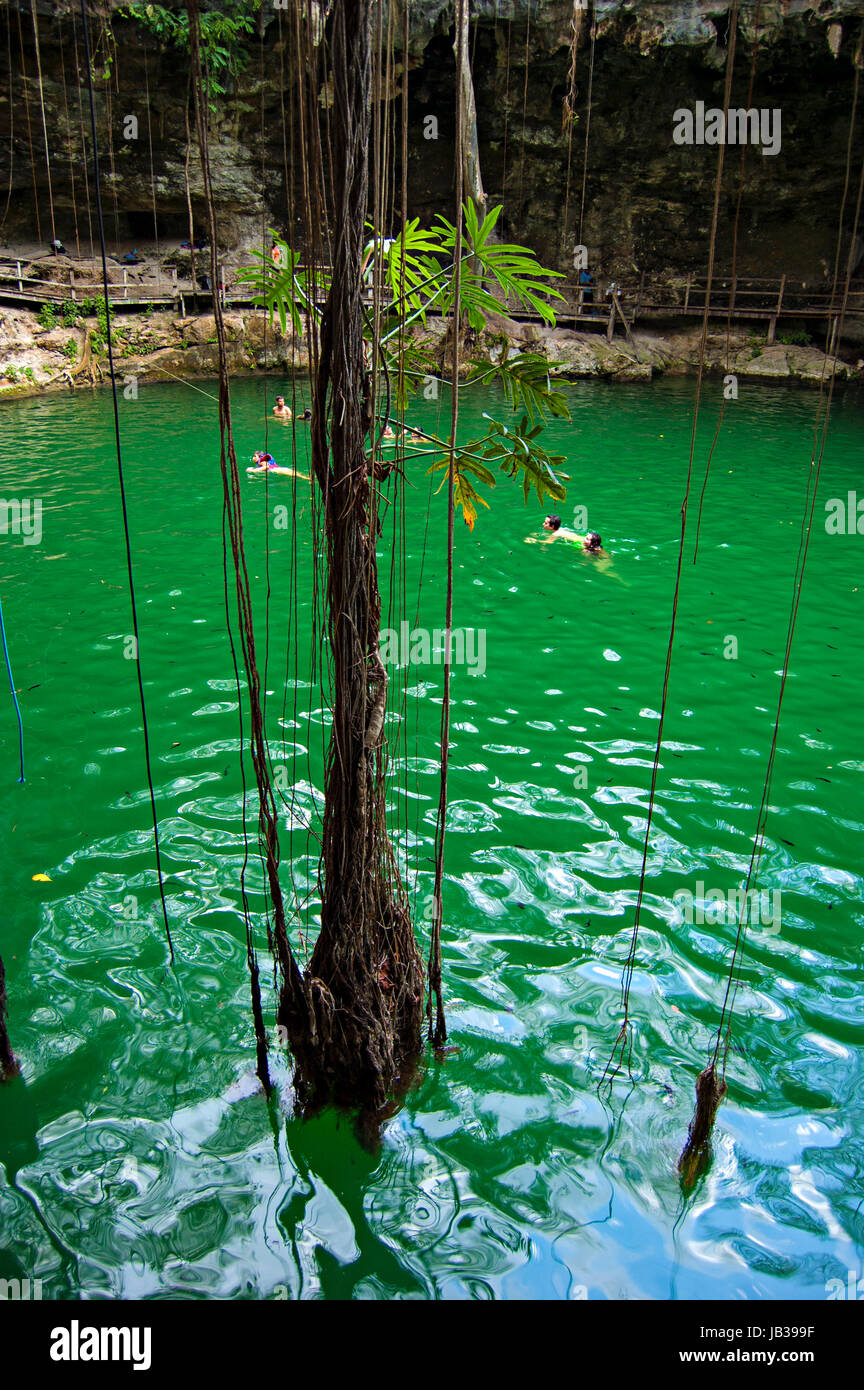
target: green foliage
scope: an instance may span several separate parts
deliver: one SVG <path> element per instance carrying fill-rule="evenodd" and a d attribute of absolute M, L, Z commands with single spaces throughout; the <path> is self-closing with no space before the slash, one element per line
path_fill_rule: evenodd
<path fill-rule="evenodd" d="M 418 218 L 407 223 L 404 231 L 395 238 L 387 249 L 381 239 L 373 238 L 369 250 L 381 246 L 386 278 L 392 297 L 392 306 L 398 313 L 402 304 L 425 323 L 425 311 L 433 300 L 428 297 L 441 283 L 442 267 L 439 258 L 444 250 L 438 232 L 421 229 Z"/>
<path fill-rule="evenodd" d="M 35 383 L 35 374 L 32 367 L 28 366 L 23 369 L 23 375 L 30 383 Z"/>
<path fill-rule="evenodd" d="M 462 241 L 463 257 L 467 254 L 467 260 L 462 268 L 459 309 L 466 313 L 472 330 L 479 331 L 485 327 L 487 312 L 502 312 L 503 306 L 495 290 L 524 309 L 533 309 L 548 325 L 555 325 L 555 316 L 550 300 L 563 300 L 563 296 L 548 282 L 555 278 L 564 278 L 559 273 L 543 268 L 530 250 L 519 245 L 493 242 L 491 238 L 502 209 L 496 206 L 480 223 L 475 206 L 471 201 L 465 204 L 465 236 Z M 439 214 L 442 246 L 456 256 L 457 229 Z M 438 302 L 443 312 L 452 312 L 454 308 L 455 278 Z"/>
<path fill-rule="evenodd" d="M 70 338 L 66 343 L 63 350 L 66 357 L 70 362 L 76 362 L 78 355 L 78 343 L 74 338 Z"/>
<path fill-rule="evenodd" d="M 205 92 L 210 100 L 225 95 L 227 79 L 237 73 L 243 65 L 244 57 L 239 47 L 242 37 L 255 31 L 255 14 L 261 7 L 261 0 L 212 0 L 208 6 L 202 5 L 200 13 L 201 53 Z M 172 45 L 187 53 L 190 49 L 190 28 L 188 12 L 184 7 L 175 13 L 162 5 L 147 3 L 134 3 L 118 11 L 121 16 L 138 20 L 165 45 Z"/>
<path fill-rule="evenodd" d="M 564 299 L 554 286 L 558 273 L 544 268 L 527 247 L 492 240 L 501 209 L 497 206 L 481 220 L 471 202 L 464 205 L 464 234 L 440 215 L 432 229 L 422 229 L 415 218 L 392 240 L 378 236 L 373 226 L 364 261 L 366 278 L 385 287 L 385 299 L 379 315 L 380 334 L 373 353 L 373 325 L 367 320 L 365 335 L 370 348 L 367 365 L 377 362 L 387 377 L 390 407 L 403 408 L 420 384 L 442 371 L 433 349 L 401 332 L 413 321 L 425 322 L 428 312 L 450 317 L 452 327 L 467 321 L 474 338 L 460 355 L 467 372 L 464 385 L 496 381 L 502 386 L 508 405 L 521 416 L 513 426 L 490 418 L 487 433 L 472 443 L 456 446 L 453 464 L 454 497 L 470 530 L 474 526 L 480 505 L 488 507 L 477 486 L 495 487 L 498 473 L 521 480 L 526 502 L 534 489 L 540 502 L 565 500 L 567 476 L 561 471 L 565 457 L 546 453 L 539 441 L 546 417 L 570 418 L 564 394 L 551 385 L 549 361 L 538 353 L 512 352 L 505 338 L 492 352 L 479 341 L 491 313 L 501 313 L 514 304 L 539 316 L 546 324 L 555 324 L 555 302 Z M 320 279 L 315 287 L 288 246 L 272 234 L 282 253 L 277 267 L 267 252 L 253 252 L 254 263 L 238 272 L 238 279 L 254 290 L 253 302 L 278 321 L 284 335 L 289 319 L 296 335 L 302 334 L 304 314 L 317 324 L 328 285 Z M 451 440 L 432 439 L 435 457 L 429 472 L 443 471 L 442 489 L 449 477 Z M 461 262 L 458 292 L 455 272 L 458 246 Z"/>
<path fill-rule="evenodd" d="M 81 300 L 80 311 L 82 317 L 92 316 L 96 311 L 96 307 L 97 301 L 92 298 L 85 298 Z"/>
<path fill-rule="evenodd" d="M 807 347 L 811 345 L 812 341 L 811 335 L 804 330 L 794 330 L 778 335 L 778 342 L 785 345 L 793 345 Z"/>
<path fill-rule="evenodd" d="M 79 307 L 73 300 L 64 300 L 61 305 L 61 312 L 64 326 L 70 328 L 74 326 L 78 319 Z"/>
<path fill-rule="evenodd" d="M 509 357 L 509 348 L 505 346 L 500 358 L 489 363 L 478 361 L 473 364 L 468 380 L 472 382 L 495 380 L 499 381 L 513 410 L 524 408 L 533 422 L 544 419 L 547 414 L 563 418 L 570 418 L 564 393 L 552 389 L 549 372 L 550 362 L 539 354 L 518 352 Z"/>
<path fill-rule="evenodd" d="M 267 309 L 272 324 L 274 317 L 278 317 L 281 333 L 285 335 L 289 317 L 294 332 L 298 337 L 303 335 L 303 313 L 314 312 L 316 299 L 326 294 L 328 286 L 319 273 L 317 285 L 313 284 L 311 271 L 303 270 L 298 273 L 300 257 L 271 229 L 270 234 L 280 253 L 279 265 L 273 261 L 270 252 L 252 251 L 255 264 L 239 269 L 236 278 L 239 283 L 247 284 L 254 290 L 252 301 L 255 306 Z"/>
<path fill-rule="evenodd" d="M 486 437 L 457 448 L 454 463 L 454 492 L 456 504 L 462 507 L 465 522 L 471 530 L 477 517 L 476 504 L 488 505 L 472 485 L 471 477 L 490 488 L 496 485 L 493 466 L 510 478 L 520 477 L 526 503 L 533 487 L 542 505 L 547 498 L 562 502 L 566 496 L 566 483 L 570 478 L 560 470 L 567 459 L 562 455 L 549 455 L 536 441 L 543 428 L 539 422 L 529 426 L 529 418 L 524 414 L 512 429 L 484 413 L 484 418 L 490 421 Z M 446 471 L 440 487 L 446 483 L 450 460 L 449 454 L 438 459 L 426 472 Z"/>
<path fill-rule="evenodd" d="M 18 370 L 13 364 L 7 364 L 3 369 L 2 375 L 11 382 L 17 382 L 18 378 Z"/>
<path fill-rule="evenodd" d="M 49 331 L 54 329 L 56 325 L 56 315 L 54 307 L 51 303 L 46 302 L 40 311 L 38 320 L 41 328 Z"/>

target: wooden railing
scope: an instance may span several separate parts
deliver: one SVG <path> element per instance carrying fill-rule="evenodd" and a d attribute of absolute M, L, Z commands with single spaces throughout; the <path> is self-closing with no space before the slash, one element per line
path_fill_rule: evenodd
<path fill-rule="evenodd" d="M 722 272 L 713 276 L 709 296 L 707 276 L 691 274 L 675 281 L 648 283 L 644 272 L 637 284 L 615 284 L 613 291 L 604 280 L 589 288 L 567 278 L 555 284 L 565 301 L 556 306 L 556 320 L 563 326 L 604 327 L 610 340 L 619 321 L 628 335 L 638 319 L 704 315 L 707 300 L 710 316 L 761 321 L 767 325 L 768 342 L 773 343 L 778 319 L 827 320 L 835 336 L 843 309 L 848 317 L 864 316 L 864 278 L 851 281 L 847 297 L 845 282 L 835 291 L 826 281 L 793 280 L 785 275 L 776 278 L 735 276 Z M 111 307 L 132 309 L 150 305 L 185 310 L 189 302 L 198 305 L 211 301 L 212 291 L 193 288 L 191 280 L 179 278 L 176 267 L 167 274 L 158 266 L 153 274 L 147 265 L 137 274 L 124 264 L 110 267 L 121 278 L 108 286 Z M 102 279 L 84 279 L 70 267 L 67 281 L 25 274 L 22 261 L 0 260 L 0 299 L 27 304 L 60 304 L 68 299 L 77 304 L 86 299 L 102 301 Z M 227 284 L 222 270 L 221 275 L 223 306 L 250 307 L 253 298 L 247 286 Z M 538 323 L 538 317 L 504 301 L 501 306 L 502 314 Z"/>

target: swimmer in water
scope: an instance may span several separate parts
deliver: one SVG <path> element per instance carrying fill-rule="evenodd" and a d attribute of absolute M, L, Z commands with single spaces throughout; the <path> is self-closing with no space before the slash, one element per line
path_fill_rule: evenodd
<path fill-rule="evenodd" d="M 602 548 L 602 539 L 595 531 L 583 535 L 562 526 L 560 516 L 552 514 L 544 518 L 543 527 L 546 534 L 540 542 L 536 537 L 527 537 L 527 543 L 550 543 L 556 539 L 563 539 L 580 546 L 584 553 L 598 556 L 606 553 Z"/>
<path fill-rule="evenodd" d="M 629 581 L 616 572 L 613 567 L 611 554 L 603 547 L 601 536 L 596 532 L 592 531 L 583 535 L 561 525 L 561 518 L 553 513 L 544 519 L 543 526 L 546 535 L 541 539 L 535 536 L 526 537 L 526 543 L 537 544 L 547 544 L 559 537 L 577 546 L 583 556 L 595 562 L 598 570 L 618 580 L 627 587 L 631 586 Z"/>
<path fill-rule="evenodd" d="M 254 475 L 259 474 L 265 474 L 269 472 L 284 476 L 296 477 L 308 481 L 308 476 L 298 472 L 293 469 L 277 465 L 272 455 L 263 451 L 257 451 L 252 455 L 255 466 L 247 469 L 247 473 Z"/>
<path fill-rule="evenodd" d="M 382 439 L 390 441 L 395 440 L 396 436 L 388 420 L 382 435 Z"/>
<path fill-rule="evenodd" d="M 279 395 L 276 398 L 272 413 L 278 418 L 288 420 L 292 420 L 292 411 L 287 405 L 283 396 Z"/>
<path fill-rule="evenodd" d="M 257 450 L 252 457 L 252 461 L 257 467 L 256 471 L 266 471 L 269 469 L 274 469 L 276 466 L 275 460 L 269 452 Z"/>

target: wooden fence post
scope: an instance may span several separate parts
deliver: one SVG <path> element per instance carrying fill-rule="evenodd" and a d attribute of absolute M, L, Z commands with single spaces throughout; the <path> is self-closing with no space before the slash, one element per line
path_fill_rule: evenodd
<path fill-rule="evenodd" d="M 777 303 L 775 307 L 774 312 L 770 317 L 768 331 L 766 341 L 766 345 L 770 346 L 774 345 L 776 337 L 776 330 L 778 318 L 781 312 L 786 282 L 786 276 L 784 272 L 781 280 Z"/>

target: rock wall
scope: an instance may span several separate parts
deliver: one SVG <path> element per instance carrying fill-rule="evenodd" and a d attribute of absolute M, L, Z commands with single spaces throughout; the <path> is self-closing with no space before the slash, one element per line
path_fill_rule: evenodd
<path fill-rule="evenodd" d="M 472 0 L 472 55 L 483 178 L 491 202 L 504 202 L 503 232 L 533 245 L 549 264 L 567 268 L 577 239 L 587 245 L 594 270 L 623 279 L 705 269 L 718 149 L 673 143 L 675 109 L 721 105 L 730 26 L 726 0 L 596 0 L 585 12 L 572 0 Z M 746 106 L 752 73 L 754 106 L 782 111 L 782 147 L 776 156 L 729 147 L 720 210 L 718 265 L 730 265 L 733 227 L 740 190 L 739 273 L 823 278 L 833 263 L 844 178 L 856 60 L 860 62 L 864 0 L 742 0 L 734 70 L 733 105 Z M 7 56 L 0 85 L 0 203 L 6 247 L 50 239 L 50 200 L 58 237 L 89 251 L 93 221 L 84 58 L 77 4 L 36 2 L 48 143 L 46 162 L 30 3 L 14 0 L 0 16 L 0 48 Z M 91 5 L 107 234 L 113 247 L 152 241 L 154 230 L 166 241 L 188 236 L 185 176 L 188 61 L 180 49 L 163 47 L 140 22 L 120 16 L 117 5 Z M 243 42 L 238 72 L 214 104 L 213 173 L 223 240 L 236 248 L 260 242 L 267 223 L 287 231 L 291 189 L 299 190 L 303 168 L 292 140 L 298 58 L 291 40 L 292 15 L 264 1 L 256 33 Z M 394 58 L 391 113 L 397 134 L 406 69 L 409 101 L 408 175 L 410 211 L 426 219 L 452 206 L 454 74 L 451 0 L 411 0 L 409 53 L 400 52 L 401 10 L 393 0 Z M 194 141 L 189 170 L 193 213 L 202 225 L 201 181 Z M 853 180 L 859 172 L 864 130 L 860 116 L 853 144 Z M 574 117 L 562 130 L 564 101 L 572 89 Z M 580 26 L 571 81 L 573 10 Z M 854 185 L 844 222 L 848 239 L 855 205 Z M 123 136 L 129 115 L 138 120 L 137 139 Z"/>
<path fill-rule="evenodd" d="M 499 315 L 489 315 L 487 347 L 498 347 L 502 334 L 518 349 L 546 355 L 553 374 L 570 379 L 591 377 L 622 381 L 649 381 L 656 375 L 695 376 L 700 362 L 700 332 L 697 326 L 666 333 L 636 330 L 631 341 L 606 341 L 605 335 L 520 323 Z M 71 325 L 46 326 L 30 311 L 0 307 L 0 399 L 50 390 L 82 389 L 110 379 L 109 362 L 94 314 Z M 111 317 L 115 366 L 119 386 L 126 391 L 133 378 L 141 387 L 174 378 L 216 377 L 219 364 L 213 315 L 181 316 L 168 313 L 128 313 Z M 831 374 L 838 383 L 861 383 L 864 360 L 828 359 L 817 346 L 768 345 L 746 330 L 733 332 L 727 349 L 725 330 L 709 335 L 705 359 L 707 373 L 722 376 L 731 371 L 739 378 L 796 383 L 820 389 Z M 275 329 L 260 311 L 230 309 L 225 315 L 228 368 L 236 376 L 266 370 L 278 380 L 309 372 L 308 340 Z M 415 332 L 437 355 L 443 374 L 446 351 L 444 322 L 430 319 L 426 330 Z"/>

